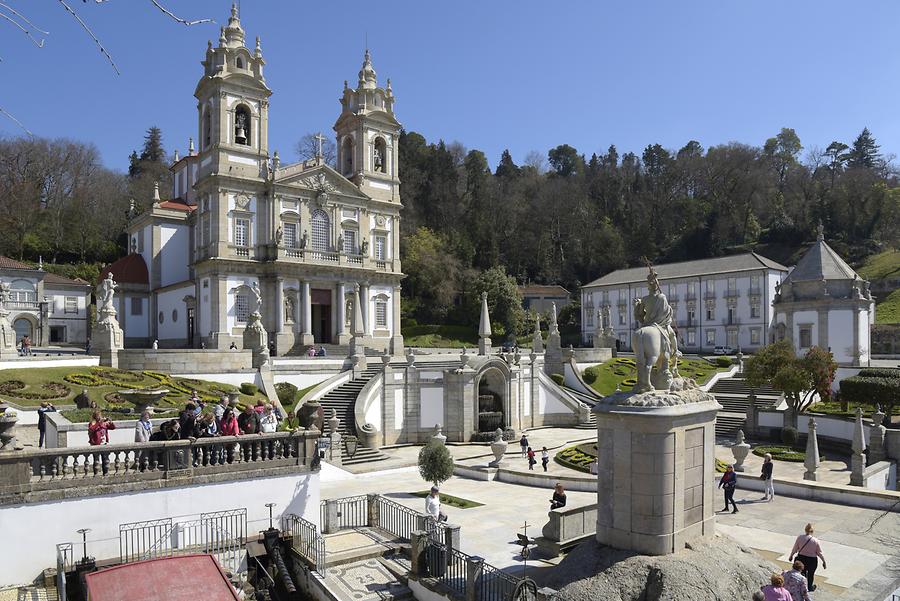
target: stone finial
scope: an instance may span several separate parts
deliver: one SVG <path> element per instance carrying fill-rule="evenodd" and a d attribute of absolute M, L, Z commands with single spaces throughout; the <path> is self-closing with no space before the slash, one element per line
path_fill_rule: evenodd
<path fill-rule="evenodd" d="M 223 47 L 227 44 L 227 39 L 225 33 L 225 28 L 223 25 L 220 30 L 220 36 L 218 41 L 219 45 L 219 47 Z"/>
<path fill-rule="evenodd" d="M 854 425 L 852 445 L 851 447 L 854 453 L 862 453 L 867 449 L 865 441 L 863 421 L 863 412 L 862 408 L 858 406 L 856 409 L 856 420 Z"/>
<path fill-rule="evenodd" d="M 803 479 L 813 481 L 817 481 L 817 476 L 816 472 L 820 462 L 819 450 L 817 441 L 816 424 L 815 419 L 810 416 L 808 424 L 808 432 L 804 464 L 805 470 Z"/>
<path fill-rule="evenodd" d="M 153 205 L 158 206 L 160 202 L 159 183 L 158 181 L 155 181 L 153 191 Z"/>
<path fill-rule="evenodd" d="M 189 140 L 189 156 L 193 156 L 195 153 L 195 149 L 194 142 L 192 137 L 190 137 Z"/>
<path fill-rule="evenodd" d="M 824 226 L 821 220 L 818 224 L 817 229 L 817 241 L 819 242 L 823 242 L 824 240 Z"/>
<path fill-rule="evenodd" d="M 261 58 L 262 56 L 261 45 L 260 37 L 256 35 L 255 56 L 257 58 Z"/>
<path fill-rule="evenodd" d="M 856 486 L 864 486 L 864 471 L 866 464 L 866 458 L 864 453 L 866 446 L 863 423 L 862 421 L 863 413 L 861 407 L 857 407 L 856 412 L 856 419 L 853 427 L 853 431 L 851 463 L 851 473 L 850 484 Z"/>
<path fill-rule="evenodd" d="M 180 159 L 178 150 L 176 148 L 174 151 L 174 155 L 173 162 L 177 163 Z"/>
<path fill-rule="evenodd" d="M 490 337 L 492 333 L 487 298 L 487 294 L 485 291 L 482 295 L 482 303 L 479 327 L 479 355 L 489 355 L 491 351 L 491 341 Z"/>
<path fill-rule="evenodd" d="M 439 444 L 444 445 L 447 439 L 446 435 L 442 435 L 442 427 L 440 424 L 436 424 L 434 428 L 433 436 L 430 438 Z"/>
<path fill-rule="evenodd" d="M 353 329 L 352 333 L 354 337 L 361 337 L 365 335 L 361 298 L 360 297 L 360 287 L 358 283 L 354 283 L 353 304 Z"/>
<path fill-rule="evenodd" d="M 537 354 L 542 353 L 544 349 L 543 343 L 543 339 L 540 328 L 540 315 L 538 314 L 535 319 L 535 327 L 532 340 L 532 353 Z"/>
<path fill-rule="evenodd" d="M 885 416 L 879 405 L 876 409 L 872 416 L 873 425 L 869 432 L 868 451 L 868 458 L 870 465 L 886 459 L 885 441 L 886 429 L 882 422 Z"/>
<path fill-rule="evenodd" d="M 279 168 L 280 162 L 280 158 L 278 153 L 276 149 L 273 155 L 273 170 L 277 170 Z"/>
<path fill-rule="evenodd" d="M 555 301 L 551 303 L 550 326 L 550 330 L 552 334 L 558 334 L 559 332 L 557 318 L 557 309 Z"/>

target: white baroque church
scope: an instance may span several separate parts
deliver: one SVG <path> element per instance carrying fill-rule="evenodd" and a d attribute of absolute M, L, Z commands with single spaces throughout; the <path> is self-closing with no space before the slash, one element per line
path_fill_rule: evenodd
<path fill-rule="evenodd" d="M 316 343 L 347 344 L 351 337 L 352 302 L 359 287 L 365 345 L 399 354 L 404 346 L 400 331 L 400 299 L 399 220 L 398 137 L 401 127 L 394 114 L 394 97 L 390 82 L 380 87 L 367 49 L 355 89 L 345 82 L 340 100 L 341 111 L 335 123 L 338 171 L 319 158 L 281 166 L 277 152 L 270 156 L 268 140 L 270 90 L 264 76 L 265 61 L 258 36 L 253 50 L 249 47 L 235 6 L 216 46 L 209 41 L 202 64 L 204 69 L 194 93 L 197 100 L 198 146 L 171 166 L 174 178 L 172 198 L 164 201 L 155 192 L 152 207 L 129 221 L 130 254 L 107 267 L 119 284 L 117 311 L 127 347 L 147 346 L 157 339 L 160 347 L 241 348 L 243 328 L 255 299 L 253 288 L 259 287 L 263 323 L 278 354 Z"/>

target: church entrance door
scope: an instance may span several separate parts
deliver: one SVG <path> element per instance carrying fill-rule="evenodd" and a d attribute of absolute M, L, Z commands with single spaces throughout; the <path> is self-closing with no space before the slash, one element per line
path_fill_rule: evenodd
<path fill-rule="evenodd" d="M 311 322 L 312 332 L 315 342 L 328 344 L 332 342 L 332 290 L 313 289 L 311 292 Z"/>

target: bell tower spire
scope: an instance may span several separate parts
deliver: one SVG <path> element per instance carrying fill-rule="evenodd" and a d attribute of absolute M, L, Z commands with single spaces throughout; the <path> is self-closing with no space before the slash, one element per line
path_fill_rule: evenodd
<path fill-rule="evenodd" d="M 394 114 L 394 94 L 388 79 L 387 88 L 379 87 L 370 51 L 366 47 L 356 89 L 350 88 L 345 80 L 341 99 L 342 111 L 334 127 L 338 152 L 338 171 L 358 186 L 362 192 L 373 198 L 386 201 L 399 202 L 399 181 L 397 173 L 398 138 L 401 127 Z"/>

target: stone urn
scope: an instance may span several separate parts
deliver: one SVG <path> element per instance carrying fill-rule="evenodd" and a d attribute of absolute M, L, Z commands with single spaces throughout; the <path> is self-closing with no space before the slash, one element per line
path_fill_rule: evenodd
<path fill-rule="evenodd" d="M 465 370 L 470 362 L 471 356 L 467 353 L 467 349 L 464 347 L 461 354 L 459 358 L 460 362 L 459 370 Z"/>
<path fill-rule="evenodd" d="M 233 405 L 237 403 L 239 399 L 240 393 L 239 391 L 232 391 L 225 393 L 226 396 L 230 405 Z"/>
<path fill-rule="evenodd" d="M 339 431 L 340 427 L 340 420 L 337 416 L 336 409 L 332 408 L 331 415 L 328 420 L 329 433 L 333 434 L 334 433 Z"/>
<path fill-rule="evenodd" d="M 18 418 L 15 412 L 10 410 L 5 405 L 0 405 L 0 452 L 8 452 L 16 450 L 16 435 L 15 428 Z"/>
<path fill-rule="evenodd" d="M 500 428 L 496 428 L 494 435 L 494 440 L 490 443 L 491 450 L 495 456 L 495 460 L 489 463 L 489 467 L 498 467 L 501 465 L 503 458 L 508 446 L 508 442 L 503 439 L 503 430 Z"/>
<path fill-rule="evenodd" d="M 434 428 L 434 432 L 432 436 L 432 440 L 433 440 L 439 444 L 443 445 L 446 443 L 447 437 L 442 434 L 442 428 L 440 424 L 436 424 Z"/>
<path fill-rule="evenodd" d="M 128 389 L 116 391 L 120 397 L 134 405 L 133 413 L 139 415 L 146 411 L 153 413 L 153 407 L 159 403 L 170 391 L 167 389 Z"/>
<path fill-rule="evenodd" d="M 386 351 L 385 352 L 385 353 L 381 355 L 381 360 L 384 368 L 388 367 L 392 359 L 392 357 L 390 353 Z"/>
<path fill-rule="evenodd" d="M 317 400 L 313 399 L 305 403 L 296 410 L 296 414 L 299 426 L 305 429 L 309 429 L 315 427 L 321 431 L 323 419 L 323 411 L 322 407 Z"/>
<path fill-rule="evenodd" d="M 743 464 L 750 450 L 750 445 L 745 442 L 745 438 L 743 430 L 738 430 L 735 443 L 730 447 L 735 460 L 734 465 L 734 470 L 737 472 L 745 472 Z"/>

